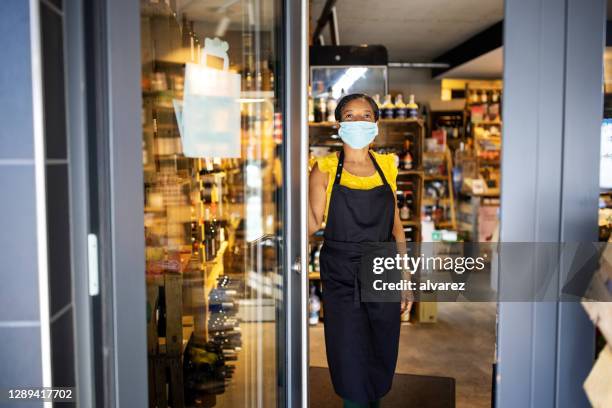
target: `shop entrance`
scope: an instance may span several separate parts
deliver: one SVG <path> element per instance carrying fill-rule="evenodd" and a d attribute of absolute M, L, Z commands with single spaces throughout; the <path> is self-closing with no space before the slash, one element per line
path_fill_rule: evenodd
<path fill-rule="evenodd" d="M 455 2 L 433 5 L 384 2 L 374 7 L 356 7 L 351 1 L 319 2 L 312 3 L 309 91 L 309 140 L 311 164 L 324 168 L 327 161 L 343 147 L 334 113 L 337 103 L 345 94 L 366 93 L 374 98 L 380 111 L 379 133 L 371 147 L 382 158 L 391 154 L 396 167 L 394 184 L 401 223 L 409 249 L 420 252 L 430 250 L 433 241 L 477 243 L 490 245 L 498 240 L 501 171 L 503 83 L 503 1 L 469 3 Z M 455 407 L 488 407 L 492 404 L 494 389 L 497 304 L 489 302 L 447 302 L 427 293 L 402 318 L 398 360 L 392 390 L 382 400 L 383 406 Z M 310 296 L 310 407 L 330 407 L 342 404 L 331 384 L 324 336 L 325 306 L 325 276 L 321 276 L 319 256 L 323 245 L 323 227 L 310 238 L 309 276 Z"/>
<path fill-rule="evenodd" d="M 322 324 L 326 316 L 317 258 L 321 239 L 306 240 L 307 152 L 317 159 L 341 148 L 330 112 L 342 94 L 356 91 L 363 77 L 367 94 L 379 94 L 381 136 L 373 150 L 396 157 L 396 197 L 406 239 L 416 245 L 435 240 L 485 242 L 549 239 L 590 239 L 585 228 L 570 229 L 583 213 L 575 205 L 587 196 L 576 181 L 591 180 L 588 168 L 573 169 L 562 149 L 579 151 L 582 164 L 596 156 L 593 149 L 578 149 L 578 122 L 593 125 L 593 105 L 578 98 L 556 98 L 568 88 L 574 97 L 597 97 L 593 81 L 580 93 L 575 84 L 598 73 L 595 63 L 588 66 L 586 77 L 577 66 L 583 55 L 596 62 L 596 35 L 579 35 L 597 20 L 597 13 L 577 14 L 578 2 L 569 0 L 562 12 L 544 0 L 528 5 L 517 2 L 470 2 L 472 9 L 451 11 L 451 2 L 421 8 L 394 1 L 376 5 L 347 2 L 222 1 L 143 1 L 139 4 L 110 0 L 102 8 L 106 39 L 102 89 L 107 86 L 109 100 L 102 100 L 108 119 L 108 175 L 109 202 L 108 273 L 101 300 L 109 310 L 102 325 L 113 354 L 104 370 L 109 400 L 132 406 L 197 406 L 300 407 L 340 404 L 329 383 Z M 422 300 L 404 315 L 396 384 L 383 406 L 428 406 L 554 406 L 555 399 L 584 403 L 579 382 L 568 373 L 577 361 L 584 372 L 593 332 L 586 318 L 574 306 L 479 303 L 444 303 L 432 298 Z M 333 43 L 382 54 L 385 58 L 349 54 L 350 64 L 338 63 L 344 52 L 324 53 Z M 548 177 L 558 200 L 542 202 L 543 177 L 533 178 L 534 171 Z M 536 226 L 521 217 L 527 214 L 561 215 L 561 206 L 573 209 L 564 220 L 541 216 Z M 541 34 L 539 26 L 557 27 L 556 36 Z M 332 36 L 318 34 L 332 20 Z M 557 346 L 570 358 L 561 362 L 555 352 Z M 535 318 L 545 317 L 550 326 L 536 326 Z M 549 63 L 536 57 L 552 49 Z M 539 80 L 552 71 L 555 82 Z M 550 125 L 557 133 L 539 127 L 541 122 Z M 311 29 L 305 20 L 310 3 Z M 392 20 L 400 12 L 412 18 Z M 550 141 L 551 150 L 537 148 Z M 563 132 L 564 140 L 550 137 Z M 310 42 L 310 67 L 306 62 Z M 506 56 L 502 67 L 501 45 Z M 376 30 L 360 29 L 375 24 Z"/>

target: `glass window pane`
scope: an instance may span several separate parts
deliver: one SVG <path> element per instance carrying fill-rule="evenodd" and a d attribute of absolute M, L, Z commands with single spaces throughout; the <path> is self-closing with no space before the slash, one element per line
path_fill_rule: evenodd
<path fill-rule="evenodd" d="M 252 407 L 274 407 L 283 394 L 279 386 L 279 347 L 282 341 L 279 325 L 283 300 L 281 258 L 278 235 L 281 229 L 282 143 L 281 111 L 277 89 L 279 6 L 274 0 L 209 1 L 141 1 L 141 25 L 143 160 L 145 203 L 146 274 L 148 307 L 149 398 L 159 406 Z"/>

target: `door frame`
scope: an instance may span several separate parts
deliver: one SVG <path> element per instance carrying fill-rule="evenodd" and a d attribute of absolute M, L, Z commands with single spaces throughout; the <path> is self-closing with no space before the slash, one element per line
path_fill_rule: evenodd
<path fill-rule="evenodd" d="M 148 386 L 146 344 L 146 309 L 144 243 L 144 204 L 141 139 L 124 135 L 141 135 L 140 42 L 140 1 L 102 0 L 94 11 L 100 26 L 92 36 L 101 49 L 97 51 L 101 66 L 96 74 L 100 82 L 93 85 L 98 106 L 95 113 L 100 124 L 96 130 L 104 142 L 98 147 L 104 151 L 97 155 L 102 158 L 98 171 L 108 175 L 98 190 L 103 204 L 99 210 L 107 216 L 108 234 L 100 240 L 100 263 L 108 262 L 108 270 L 101 271 L 102 293 L 102 307 L 110 319 L 92 318 L 90 330 L 101 329 L 110 335 L 110 342 L 104 345 L 110 356 L 103 379 L 95 378 L 91 381 L 103 381 L 104 403 L 119 407 L 148 407 Z M 281 96 L 285 115 L 283 119 L 284 142 L 283 245 L 284 292 L 282 320 L 279 324 L 285 343 L 280 347 L 284 354 L 279 361 L 284 361 L 286 371 L 278 382 L 284 389 L 284 395 L 279 395 L 279 407 L 308 407 L 307 278 L 307 154 L 308 150 L 306 81 L 307 75 L 307 0 L 282 0 L 282 14 Z M 83 27 L 83 34 L 93 27 Z"/>
<path fill-rule="evenodd" d="M 287 244 L 285 253 L 284 278 L 287 311 L 286 315 L 287 323 L 285 335 L 286 343 L 287 407 L 308 407 L 308 373 L 309 367 L 307 314 L 308 310 L 308 232 L 307 225 L 308 197 L 308 128 L 307 123 L 308 39 L 308 7 L 307 0 L 284 0 L 285 16 L 283 20 L 285 42 L 283 55 L 284 87 L 284 133 L 285 137 L 284 184 L 285 201 L 284 240 Z"/>
<path fill-rule="evenodd" d="M 602 68 L 605 34 L 605 0 L 596 0 L 587 8 L 581 7 L 580 0 L 505 0 L 504 37 L 504 140 L 502 149 L 501 242 L 596 242 L 600 131 L 603 109 Z M 594 357 L 594 328 L 580 304 L 573 302 L 499 302 L 498 308 L 497 367 L 495 403 L 497 407 L 589 407 L 582 384 L 592 366 Z M 513 263 L 502 260 L 500 267 L 500 286 L 512 279 Z"/>

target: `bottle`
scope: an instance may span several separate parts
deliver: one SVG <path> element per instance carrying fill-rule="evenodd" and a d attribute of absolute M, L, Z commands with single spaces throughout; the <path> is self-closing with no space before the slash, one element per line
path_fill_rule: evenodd
<path fill-rule="evenodd" d="M 489 104 L 488 111 L 488 117 L 490 121 L 497 121 L 499 118 L 500 107 L 499 102 L 499 95 L 497 91 L 493 91 L 491 97 L 491 103 Z"/>
<path fill-rule="evenodd" d="M 273 69 L 270 69 L 269 72 L 269 90 L 271 91 L 275 91 L 275 77 Z"/>
<path fill-rule="evenodd" d="M 455 152 L 454 165 L 452 169 L 452 181 L 453 187 L 455 192 L 460 192 L 462 187 L 463 179 L 463 169 L 464 149 L 465 147 L 463 142 L 460 142 L 460 146 Z"/>
<path fill-rule="evenodd" d="M 182 39 L 181 40 L 183 49 L 184 48 L 189 48 L 190 46 L 190 32 L 187 19 L 185 14 L 183 14 L 181 28 L 182 36 L 181 34 Z"/>
<path fill-rule="evenodd" d="M 244 82 L 244 91 L 248 91 L 252 90 L 253 80 L 251 72 L 249 68 L 250 67 L 245 67 L 244 72 L 243 70 Z"/>
<path fill-rule="evenodd" d="M 211 206 L 211 221 L 212 228 L 216 251 L 218 251 L 220 247 L 222 240 L 222 235 L 224 235 L 217 219 L 217 208 L 215 202 Z"/>
<path fill-rule="evenodd" d="M 410 214 L 410 209 L 405 203 L 400 209 L 400 219 L 403 220 L 409 220 L 411 215 Z"/>
<path fill-rule="evenodd" d="M 481 105 L 483 109 L 483 120 L 487 120 L 488 116 L 489 103 L 487 102 L 489 101 L 488 94 L 486 90 L 483 90 L 481 96 Z"/>
<path fill-rule="evenodd" d="M 309 268 L 309 273 L 315 272 L 314 271 L 314 252 L 311 244 L 309 242 L 308 246 L 309 260 L 308 264 Z"/>
<path fill-rule="evenodd" d="M 142 163 L 145 167 L 148 163 L 148 159 L 147 146 L 145 140 L 142 140 Z"/>
<path fill-rule="evenodd" d="M 327 107 L 325 98 L 321 95 L 317 100 L 316 104 L 315 105 L 315 122 L 324 122 L 327 118 Z"/>
<path fill-rule="evenodd" d="M 337 105 L 337 101 L 336 100 L 333 96 L 332 89 L 330 86 L 328 89 L 328 96 L 326 104 L 327 116 L 326 121 L 330 122 L 334 122 L 335 120 L 335 110 Z"/>
<path fill-rule="evenodd" d="M 312 89 L 310 85 L 308 88 L 308 121 L 311 122 L 315 122 L 315 106 L 314 101 L 312 95 Z"/>
<path fill-rule="evenodd" d="M 379 96 L 379 94 L 375 94 L 373 98 L 380 112 L 381 108 L 380 94 Z"/>
<path fill-rule="evenodd" d="M 316 272 L 320 271 L 320 253 L 322 246 L 323 245 L 318 245 L 314 253 L 314 257 L 313 262 L 314 271 Z"/>
<path fill-rule="evenodd" d="M 412 93 L 409 97 L 409 101 L 406 105 L 406 107 L 408 111 L 408 117 L 410 118 L 414 118 L 418 117 L 418 106 L 415 101 L 415 97 Z"/>
<path fill-rule="evenodd" d="M 158 298 L 155 310 L 156 315 L 155 318 L 157 322 L 157 333 L 159 337 L 166 337 L 166 328 L 167 322 L 166 320 L 167 316 L 166 312 L 165 289 L 163 286 L 160 286 L 158 292 Z"/>
<path fill-rule="evenodd" d="M 381 114 L 383 119 L 392 119 L 394 116 L 394 109 L 395 107 L 391 100 L 391 96 L 392 95 L 388 94 L 385 96 L 385 100 L 382 106 L 382 110 Z"/>
<path fill-rule="evenodd" d="M 263 90 L 263 74 L 261 69 L 259 70 L 257 70 L 255 76 L 255 90 L 259 91 Z"/>
<path fill-rule="evenodd" d="M 400 161 L 400 167 L 404 170 L 411 170 L 413 167 L 413 160 L 412 156 L 410 152 L 410 142 L 409 140 L 405 140 L 404 145 L 404 149 L 401 156 Z"/>
<path fill-rule="evenodd" d="M 269 64 L 267 60 L 263 60 L 261 64 L 262 80 L 262 88 L 260 88 L 264 91 L 271 91 L 272 89 L 270 85 L 270 73 Z"/>
<path fill-rule="evenodd" d="M 407 116 L 407 109 L 406 105 L 403 101 L 403 96 L 401 93 L 396 96 L 394 112 L 394 117 L 398 119 L 405 119 Z"/>
<path fill-rule="evenodd" d="M 204 233 L 204 242 L 206 250 L 206 261 L 209 261 L 213 260 L 216 254 L 217 250 L 215 237 L 216 233 L 210 215 L 210 209 L 207 207 L 205 210 Z"/>
<path fill-rule="evenodd" d="M 319 314 L 321 307 L 321 303 L 318 296 L 316 294 L 316 287 L 312 284 L 310 288 L 309 305 L 309 325 L 315 325 L 319 323 Z"/>
<path fill-rule="evenodd" d="M 413 192 L 411 191 L 406 191 L 405 194 L 405 206 L 408 210 L 409 214 L 408 218 L 412 217 L 414 214 L 414 209 Z"/>
<path fill-rule="evenodd" d="M 404 197 L 402 197 L 401 203 L 398 199 L 398 204 L 400 219 L 402 220 L 406 220 L 410 219 L 410 209 Z"/>

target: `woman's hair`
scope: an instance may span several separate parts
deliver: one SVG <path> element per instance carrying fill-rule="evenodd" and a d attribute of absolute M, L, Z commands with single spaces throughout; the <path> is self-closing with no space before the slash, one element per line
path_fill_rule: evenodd
<path fill-rule="evenodd" d="M 378 106 L 373 98 L 372 98 L 366 94 L 360 93 L 354 93 L 346 95 L 340 99 L 338 103 L 334 112 L 335 119 L 338 121 L 341 121 L 342 115 L 342 111 L 347 104 L 352 101 L 358 99 L 362 99 L 368 102 L 371 106 L 374 113 L 376 123 L 379 119 L 380 114 Z"/>

